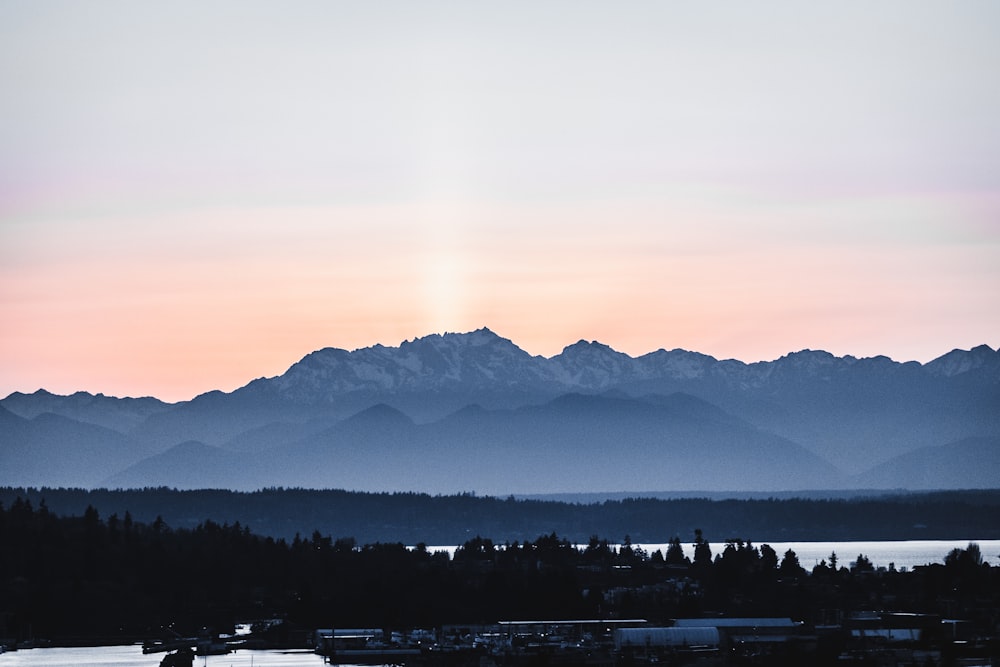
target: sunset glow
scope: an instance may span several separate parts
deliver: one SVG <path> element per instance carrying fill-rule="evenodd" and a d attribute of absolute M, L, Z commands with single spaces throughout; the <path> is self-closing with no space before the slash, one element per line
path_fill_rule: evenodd
<path fill-rule="evenodd" d="M 531 353 L 550 356 L 579 339 L 598 340 L 635 356 L 661 348 L 682 348 L 752 362 L 810 347 L 843 354 L 926 361 L 954 349 L 1000 343 L 1000 83 L 1000 8 L 990 4 L 902 3 L 814 8 L 788 3 L 713 8 L 666 3 L 513 5 L 321 3 L 76 3 L 43 1 L 0 6 L 0 89 L 5 90 L 0 131 L 0 391 L 86 391 L 179 400 L 278 374 L 315 348 L 390 345 L 427 334 L 489 327 Z"/>

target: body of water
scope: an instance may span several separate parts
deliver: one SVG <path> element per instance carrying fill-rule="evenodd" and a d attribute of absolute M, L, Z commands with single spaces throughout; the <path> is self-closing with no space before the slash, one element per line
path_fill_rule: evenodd
<path fill-rule="evenodd" d="M 831 553 L 836 553 L 840 564 L 846 567 L 860 555 L 864 555 L 877 567 L 888 567 L 891 562 L 898 569 L 943 562 L 946 555 L 955 548 L 966 548 L 970 542 L 978 543 L 984 559 L 992 566 L 1000 566 L 1000 540 L 919 540 L 911 541 L 795 542 L 768 542 L 780 559 L 788 549 L 794 550 L 803 568 L 810 569 L 821 560 L 829 560 Z M 127 646 L 27 649 L 0 654 L 0 667 L 158 667 L 164 654 L 144 655 L 138 645 Z M 323 659 L 309 651 L 241 650 L 226 655 L 198 657 L 194 666 L 211 667 L 323 667 Z M 668 544 L 637 544 L 633 546 L 651 553 L 658 549 L 665 554 Z M 429 551 L 446 551 L 453 554 L 456 546 L 428 547 Z M 722 553 L 725 543 L 711 543 L 713 555 Z M 683 542 L 685 556 L 693 557 L 693 545 Z"/>
<path fill-rule="evenodd" d="M 143 654 L 140 645 L 123 646 L 24 649 L 0 654 L 0 667 L 158 667 L 164 654 Z M 241 650 L 223 655 L 197 657 L 193 667 L 324 667 L 323 658 L 309 651 L 245 650 Z"/>
<path fill-rule="evenodd" d="M 839 566 L 848 566 L 862 554 L 876 567 L 888 567 L 891 563 L 898 569 L 943 562 L 948 553 L 956 548 L 966 548 L 971 541 L 980 546 L 984 561 L 993 566 L 1000 566 L 1000 540 L 968 540 L 857 541 L 837 542 L 753 542 L 758 547 L 768 543 L 776 552 L 780 560 L 789 548 L 795 552 L 801 565 L 810 570 L 823 559 L 829 563 L 831 553 L 836 553 Z M 657 550 L 666 553 L 669 544 L 634 544 L 633 547 L 640 548 L 651 554 Z M 454 555 L 456 546 L 427 546 L 429 551 L 444 551 Z M 694 550 L 692 542 L 682 542 L 685 557 L 693 558 Z M 718 542 L 710 544 L 713 556 L 721 554 L 726 545 Z M 582 549 L 587 545 L 576 545 Z"/>
<path fill-rule="evenodd" d="M 906 541 L 799 542 L 754 542 L 755 547 L 767 543 L 774 549 L 780 560 L 789 548 L 797 555 L 800 565 L 809 570 L 823 559 L 829 563 L 831 553 L 836 553 L 839 566 L 848 566 L 862 554 L 876 567 L 888 567 L 891 563 L 898 569 L 943 562 L 948 553 L 956 548 L 966 548 L 971 541 L 979 545 L 984 560 L 992 566 L 1000 565 L 1000 540 L 910 540 Z M 640 545 L 650 553 L 658 549 L 666 554 L 667 544 Z M 726 543 L 711 543 L 713 556 L 722 553 Z M 692 544 L 684 544 L 685 555 L 692 559 L 694 550 Z"/>

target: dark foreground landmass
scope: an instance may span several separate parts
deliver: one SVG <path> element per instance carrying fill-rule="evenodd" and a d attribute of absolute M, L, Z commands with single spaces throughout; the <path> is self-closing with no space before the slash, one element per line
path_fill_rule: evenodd
<path fill-rule="evenodd" d="M 671 540 L 666 552 L 648 553 L 627 543 L 616 548 L 594 534 L 581 548 L 554 533 L 502 544 L 477 536 L 463 542 L 453 556 L 397 542 L 359 544 L 354 538 L 333 538 L 317 532 L 290 540 L 256 535 L 243 525 L 203 521 L 192 529 L 172 527 L 161 518 L 150 523 L 136 521 L 130 512 L 103 517 L 93 506 L 79 516 L 59 516 L 44 503 L 17 498 L 0 508 L 0 643 L 11 644 L 43 637 L 61 644 L 120 643 L 196 634 L 202 627 L 228 632 L 240 621 L 267 620 L 252 639 L 270 646 L 306 646 L 317 628 L 434 629 L 436 637 L 445 637 L 445 628 L 469 628 L 453 635 L 464 638 L 504 620 L 555 619 L 644 619 L 643 625 L 664 628 L 688 618 L 707 625 L 734 618 L 756 634 L 764 619 L 787 619 L 790 625 L 764 642 L 735 635 L 710 647 L 717 664 L 889 664 L 869 661 L 886 647 L 931 664 L 956 664 L 959 649 L 1000 658 L 996 639 L 1000 625 L 1000 568 L 989 566 L 975 544 L 942 555 L 943 563 L 901 571 L 873 567 L 863 554 L 834 554 L 807 572 L 792 551 L 780 554 L 769 547 L 734 539 L 715 555 L 701 529 Z M 607 646 L 607 664 L 629 664 L 645 656 Z M 679 653 L 684 646 L 665 646 L 655 659 L 696 659 Z M 530 654 L 532 664 L 552 664 L 557 655 Z M 910 638 L 902 647 L 891 645 L 892 631 Z M 575 652 L 566 664 L 584 664 Z M 844 656 L 857 658 L 857 663 L 837 659 Z"/>
<path fill-rule="evenodd" d="M 43 499 L 50 512 L 59 515 L 81 515 L 91 506 L 103 516 L 130 514 L 136 522 L 153 523 L 158 517 L 174 528 L 194 528 L 205 520 L 250 526 L 255 534 L 288 540 L 317 530 L 323 534 L 354 537 L 359 543 L 400 542 L 405 544 L 458 545 L 476 535 L 488 535 L 499 542 L 528 540 L 554 532 L 578 544 L 597 534 L 619 541 L 628 534 L 635 543 L 663 544 L 674 535 L 690 535 L 699 527 L 719 541 L 732 537 L 753 536 L 755 540 L 772 542 L 943 539 L 1000 539 L 1000 489 L 909 493 L 874 492 L 870 495 L 824 498 L 821 492 L 803 493 L 803 497 L 704 497 L 587 499 L 583 502 L 558 502 L 553 500 L 480 497 L 470 494 L 442 496 L 414 493 L 364 493 L 339 490 L 269 489 L 252 492 L 220 490 L 181 491 L 163 488 L 139 490 L 31 489 L 0 487 L 0 501 L 9 507 L 18 496 L 39 506 Z"/>

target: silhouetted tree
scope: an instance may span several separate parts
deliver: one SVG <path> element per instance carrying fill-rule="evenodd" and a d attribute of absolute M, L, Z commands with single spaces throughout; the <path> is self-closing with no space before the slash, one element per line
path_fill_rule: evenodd
<path fill-rule="evenodd" d="M 770 572 L 776 570 L 779 563 L 777 555 L 774 549 L 769 544 L 763 544 L 760 548 L 761 564 L 761 568 L 763 571 Z"/>
<path fill-rule="evenodd" d="M 828 565 L 825 559 L 821 559 L 820 562 L 815 565 L 811 573 L 814 578 L 823 578 L 828 577 L 831 573 L 831 569 Z"/>
<path fill-rule="evenodd" d="M 684 555 L 679 536 L 675 536 L 670 539 L 665 558 L 665 564 L 673 566 L 681 566 L 690 563 Z"/>
<path fill-rule="evenodd" d="M 732 539 L 714 562 L 702 531 L 696 531 L 695 551 L 702 554 L 701 569 L 691 569 L 695 583 L 671 569 L 660 567 L 629 541 L 632 567 L 618 571 L 610 568 L 619 556 L 596 534 L 582 551 L 552 531 L 532 541 L 498 544 L 483 536 L 467 541 L 452 560 L 446 552 L 428 553 L 426 546 L 408 550 L 402 542 L 367 543 L 359 548 L 354 538 L 332 539 L 316 530 L 310 539 L 285 540 L 256 536 L 243 523 L 221 524 L 207 519 L 193 528 L 168 528 L 161 518 L 158 528 L 125 517 L 133 535 L 129 539 L 108 540 L 116 515 L 103 522 L 95 509 L 81 516 L 61 517 L 19 497 L 0 505 L 0 630 L 7 635 L 116 637 L 126 643 L 171 623 L 179 632 L 193 632 L 206 625 L 222 628 L 240 618 L 282 617 L 298 627 L 426 627 L 455 622 L 486 623 L 502 618 L 630 616 L 663 619 L 713 612 L 741 616 L 777 615 L 808 619 L 826 618 L 827 611 L 869 608 L 892 596 L 900 610 L 962 617 L 987 634 L 993 631 L 1000 602 L 1000 570 L 984 562 L 978 544 L 951 551 L 942 563 L 910 572 L 872 571 L 865 576 L 831 575 L 825 561 L 807 575 L 790 549 L 778 563 L 773 547 Z M 676 536 L 666 551 L 675 560 L 684 553 Z"/>
<path fill-rule="evenodd" d="M 946 556 L 944 561 L 946 566 L 962 568 L 978 567 L 983 564 L 983 559 L 980 547 L 976 542 L 970 542 L 966 549 L 956 548 L 949 552 Z"/>
<path fill-rule="evenodd" d="M 693 564 L 697 567 L 706 567 L 712 565 L 712 554 L 709 542 L 703 536 L 702 530 L 699 528 L 695 530 L 695 539 L 693 544 L 694 552 Z"/>
<path fill-rule="evenodd" d="M 805 573 L 799 562 L 797 555 L 792 549 L 788 549 L 785 553 L 780 564 L 779 569 L 781 576 L 786 577 L 799 577 Z"/>
<path fill-rule="evenodd" d="M 873 572 L 875 568 L 867 557 L 860 553 L 856 560 L 851 567 L 851 571 L 859 573 L 869 572 Z"/>
<path fill-rule="evenodd" d="M 597 535 L 592 535 L 589 540 L 588 544 L 583 553 L 583 560 L 589 565 L 604 568 L 602 569 L 610 568 L 613 560 L 613 553 L 608 540 L 599 538 Z"/>

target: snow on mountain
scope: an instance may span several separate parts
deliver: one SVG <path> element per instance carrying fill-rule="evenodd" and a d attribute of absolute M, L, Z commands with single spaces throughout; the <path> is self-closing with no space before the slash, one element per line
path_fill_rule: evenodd
<path fill-rule="evenodd" d="M 551 358 L 533 356 L 487 328 L 465 333 L 434 334 L 403 342 L 397 347 L 376 345 L 351 351 L 328 347 L 309 354 L 278 377 L 255 381 L 287 401 L 327 405 L 346 395 L 389 395 L 461 391 L 520 392 L 552 396 L 569 391 L 603 391 L 630 384 L 659 381 L 712 382 L 737 390 L 810 381 L 831 383 L 852 373 L 897 373 L 924 369 L 929 375 L 950 377 L 973 370 L 992 373 L 1000 380 L 1000 354 L 984 345 L 969 351 L 956 350 L 922 367 L 914 362 L 900 363 L 883 356 L 868 358 L 838 357 L 828 352 L 807 349 L 785 355 L 776 360 L 748 363 L 736 360 L 719 360 L 704 354 L 677 349 L 667 351 L 662 349 L 634 358 L 597 341 L 579 340 Z"/>
<path fill-rule="evenodd" d="M 349 352 L 341 349 L 327 348 L 310 354 L 294 365 L 283 375 L 270 381 L 282 397 L 293 400 L 330 399 L 338 395 L 359 392 L 364 393 L 448 390 L 467 388 L 483 388 L 498 389 L 531 383 L 548 381 L 541 357 L 532 357 L 508 340 L 485 328 L 473 332 L 462 334 L 451 333 L 431 335 L 404 342 L 397 348 L 378 345 Z"/>
<path fill-rule="evenodd" d="M 662 348 L 637 358 L 643 369 L 642 373 L 645 378 L 660 376 L 680 380 L 691 380 L 704 378 L 718 368 L 735 366 L 742 367 L 747 366 L 743 362 L 735 361 L 728 361 L 722 362 L 710 356 L 699 353 L 678 349 L 667 351 Z"/>
<path fill-rule="evenodd" d="M 470 448 L 464 469 L 450 465 L 456 449 L 438 451 L 441 483 L 451 474 L 465 480 L 470 470 L 496 455 L 495 484 L 508 483 L 510 448 L 522 447 L 525 461 L 577 461 L 582 476 L 594 462 L 626 442 L 645 443 L 645 457 L 669 456 L 678 472 L 690 467 L 677 457 L 713 429 L 720 444 L 729 437 L 720 429 L 738 420 L 757 431 L 742 430 L 744 446 L 760 446 L 759 458 L 789 457 L 792 444 L 850 474 L 862 473 L 874 464 L 924 448 L 975 437 L 1000 437 L 1000 353 L 985 345 L 967 351 L 955 350 L 927 364 L 897 362 L 885 357 L 838 357 L 822 350 L 801 350 L 772 361 L 745 363 L 678 349 L 654 351 L 634 358 L 597 341 L 578 341 L 550 358 L 532 355 L 486 328 L 466 333 L 432 334 L 393 346 L 376 345 L 351 351 L 327 347 L 307 355 L 280 376 L 258 379 L 233 392 L 209 392 L 184 403 L 168 404 L 152 399 L 120 399 L 82 393 L 66 396 L 15 393 L 0 401 L 0 470 L 13 471 L 8 482 L 59 483 L 104 479 L 141 458 L 162 453 L 187 440 L 202 443 L 175 451 L 163 463 L 190 465 L 195 458 L 218 465 L 221 450 L 242 459 L 260 459 L 259 475 L 244 474 L 239 484 L 269 483 L 275 450 L 297 443 L 312 443 L 296 469 L 287 469 L 284 483 L 294 483 L 298 475 L 315 475 L 317 483 L 348 475 L 348 460 L 360 475 L 373 461 L 428 456 L 445 440 L 433 425 L 461 431 L 454 442 Z M 552 413 L 575 406 L 574 418 L 538 422 L 548 430 L 532 434 L 527 420 L 540 405 Z M 664 441 L 663 435 L 700 415 L 697 431 Z M 621 407 L 615 420 L 591 421 L 596 405 Z M 576 448 L 599 432 L 607 436 L 585 457 Z M 521 434 L 510 438 L 504 417 L 518 412 Z M 660 421 L 636 418 L 652 405 L 662 408 Z M 716 462 L 691 459 L 711 478 Z M 392 471 L 402 479 L 416 469 L 403 467 Z M 669 440 L 681 449 L 662 449 Z M 224 475 L 237 474 L 227 463 Z"/>
<path fill-rule="evenodd" d="M 946 377 L 952 377 L 970 372 L 980 370 L 991 373 L 995 377 L 1000 378 L 1000 349 L 995 350 L 984 344 L 967 351 L 956 349 L 928 363 L 923 367 L 931 374 Z"/>
<path fill-rule="evenodd" d="M 581 340 L 567 347 L 558 355 L 550 359 L 548 365 L 552 379 L 567 387 L 592 390 L 603 390 L 620 383 L 634 379 L 637 374 L 639 366 L 633 358 L 597 341 L 591 342 Z"/>

